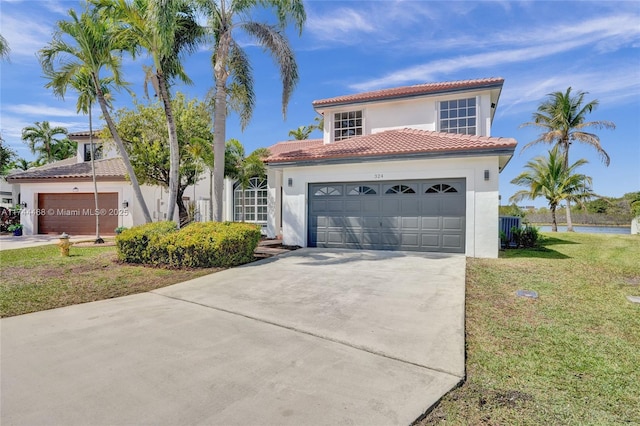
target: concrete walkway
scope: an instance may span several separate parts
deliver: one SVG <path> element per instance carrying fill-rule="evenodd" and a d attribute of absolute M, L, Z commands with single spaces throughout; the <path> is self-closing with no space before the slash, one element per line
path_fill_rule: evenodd
<path fill-rule="evenodd" d="M 20 316 L 0 320 L 2 333 L 1 420 L 2 425 L 46 424 L 50 425 L 197 424 L 371 425 L 410 424 L 464 377 L 464 282 L 465 258 L 461 255 L 420 254 L 399 252 L 303 249 L 148 293 Z"/>
<path fill-rule="evenodd" d="M 14 249 L 40 246 L 52 244 L 57 244 L 59 241 L 59 235 L 41 234 L 43 235 L 23 235 L 15 238 L 13 235 L 0 235 L 0 251 Z M 80 236 L 72 235 L 69 241 L 76 243 L 82 241 L 91 241 L 95 240 L 95 235 L 82 235 Z M 104 237 L 107 238 L 114 238 L 112 237 Z"/>

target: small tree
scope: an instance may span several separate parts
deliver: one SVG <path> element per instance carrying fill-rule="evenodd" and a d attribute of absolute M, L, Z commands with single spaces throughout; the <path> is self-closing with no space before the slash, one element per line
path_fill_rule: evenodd
<path fill-rule="evenodd" d="M 548 157 L 539 156 L 527 163 L 523 172 L 510 182 L 516 185 L 528 188 L 517 192 L 508 200 L 513 203 L 526 199 L 547 198 L 552 217 L 552 231 L 557 232 L 556 210 L 562 201 L 571 201 L 582 203 L 595 195 L 591 189 L 592 179 L 585 175 L 576 173 L 576 169 L 588 162 L 582 158 L 567 168 L 564 167 L 564 156 L 559 153 L 558 146 L 549 152 Z"/>
<path fill-rule="evenodd" d="M 170 169 L 171 165 L 168 133 L 166 131 L 166 120 L 163 103 L 157 102 L 150 105 L 135 103 L 135 110 L 121 109 L 116 112 L 117 131 L 121 134 L 133 167 L 141 182 L 168 187 L 170 182 Z M 183 94 L 177 93 L 172 101 L 172 105 L 179 145 L 179 163 L 178 186 L 175 201 L 178 207 L 179 215 L 182 224 L 188 217 L 187 207 L 182 200 L 187 187 L 196 183 L 203 171 L 201 160 L 193 154 L 193 146 L 201 141 L 212 142 L 211 121 L 210 112 L 207 105 L 196 100 L 188 101 Z"/>

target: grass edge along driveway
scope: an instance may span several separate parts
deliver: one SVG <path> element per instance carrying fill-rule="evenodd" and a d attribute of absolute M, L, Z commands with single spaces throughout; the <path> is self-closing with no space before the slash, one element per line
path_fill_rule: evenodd
<path fill-rule="evenodd" d="M 640 236 L 567 233 L 545 233 L 544 248 L 533 250 L 509 250 L 501 253 L 499 259 L 467 259 L 466 307 L 467 379 L 463 385 L 450 393 L 418 424 L 422 426 L 435 424 L 548 425 L 580 424 L 587 425 L 640 424 L 640 305 L 628 301 L 626 295 L 640 296 Z M 535 290 L 540 295 L 536 300 L 515 296 L 518 289 Z"/>

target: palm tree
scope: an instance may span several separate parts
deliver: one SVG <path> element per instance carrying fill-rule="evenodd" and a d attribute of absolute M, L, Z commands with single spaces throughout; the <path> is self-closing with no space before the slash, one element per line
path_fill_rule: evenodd
<path fill-rule="evenodd" d="M 181 54 L 194 52 L 205 33 L 205 29 L 198 24 L 192 2 L 181 0 L 136 0 L 132 2 L 124 0 L 94 0 L 95 4 L 115 16 L 121 27 L 120 37 L 134 57 L 142 50 L 147 52 L 153 58 L 153 68 L 145 67 L 146 80 L 151 83 L 163 104 L 167 123 L 170 154 L 169 189 L 167 217 L 173 219 L 178 196 L 180 159 L 178 138 L 169 89 L 173 80 L 177 78 L 186 83 L 191 83 L 181 63 Z"/>
<path fill-rule="evenodd" d="M 315 128 L 314 126 L 299 126 L 298 128 L 293 130 L 289 131 L 288 135 L 291 137 L 295 140 L 304 140 L 308 139 L 310 134 L 312 133 Z"/>
<path fill-rule="evenodd" d="M 19 158 L 11 164 L 11 168 L 13 169 L 25 171 L 34 166 L 24 158 Z"/>
<path fill-rule="evenodd" d="M 525 199 L 534 199 L 542 196 L 547 199 L 552 216 L 552 231 L 557 233 L 556 209 L 562 201 L 568 202 L 573 201 L 580 203 L 595 195 L 591 189 L 592 179 L 586 175 L 575 173 L 577 168 L 587 163 L 585 159 L 580 159 L 567 168 L 564 163 L 565 156 L 559 153 L 559 147 L 554 147 L 549 153 L 548 157 L 540 156 L 535 158 L 527 163 L 523 172 L 510 182 L 515 185 L 527 187 L 527 189 L 516 192 L 508 201 L 515 203 Z"/>
<path fill-rule="evenodd" d="M 241 204 L 242 208 L 242 220 L 244 223 L 245 207 L 245 202 L 244 192 L 249 186 L 251 178 L 256 177 L 262 177 L 266 175 L 266 167 L 263 160 L 270 155 L 268 149 L 264 148 L 259 148 L 246 157 L 244 148 L 238 140 L 234 139 L 230 139 L 226 144 L 225 157 L 225 164 L 226 176 L 236 180 L 239 184 L 242 190 Z"/>
<path fill-rule="evenodd" d="M 66 82 L 75 89 L 78 94 L 76 109 L 78 113 L 88 114 L 89 124 L 90 156 L 90 160 L 92 172 L 92 178 L 94 189 L 94 198 L 96 233 L 95 245 L 105 243 L 100 234 L 99 206 L 99 196 L 95 168 L 95 154 L 96 150 L 94 142 L 94 137 L 92 115 L 92 105 L 96 98 L 96 92 L 90 72 L 87 68 L 81 68 L 74 76 L 71 80 Z M 113 82 L 112 76 L 100 79 L 100 87 L 110 108 L 110 86 Z M 63 93 L 57 84 L 64 83 L 56 80 L 56 78 L 59 74 L 55 73 L 50 76 L 51 80 L 45 87 L 54 89 L 54 93 L 59 94 L 63 97 Z"/>
<path fill-rule="evenodd" d="M 51 148 L 52 154 L 54 161 L 63 160 L 77 155 L 77 143 L 66 138 L 56 142 L 52 143 Z"/>
<path fill-rule="evenodd" d="M 93 10 L 85 10 L 79 17 L 74 10 L 69 10 L 71 21 L 59 21 L 52 41 L 44 48 L 40 50 L 39 55 L 44 72 L 50 78 L 52 86 L 58 95 L 63 97 L 70 82 L 80 74 L 85 72 L 90 75 L 95 91 L 95 96 L 99 104 L 104 118 L 124 164 L 138 204 L 141 209 L 145 222 L 151 222 L 151 217 L 129 158 L 109 112 L 109 106 L 100 83 L 102 70 L 106 69 L 111 72 L 112 83 L 117 87 L 124 87 L 125 85 L 120 76 L 121 58 L 113 53 L 122 50 L 123 46 L 119 44 L 111 20 Z M 54 68 L 59 63 L 59 69 Z"/>
<path fill-rule="evenodd" d="M 251 117 L 254 104 L 253 79 L 248 57 L 235 38 L 236 32 L 242 30 L 270 53 L 279 66 L 283 88 L 282 99 L 283 115 L 285 114 L 290 96 L 298 80 L 298 72 L 293 52 L 284 33 L 286 26 L 292 22 L 300 34 L 306 18 L 303 0 L 197 0 L 209 18 L 209 24 L 214 40 L 212 61 L 215 84 L 214 105 L 214 220 L 220 221 L 222 217 L 222 195 L 225 163 L 224 158 L 226 135 L 227 104 L 229 95 L 231 101 L 239 106 L 241 123 L 243 128 L 247 125 Z M 273 10 L 278 20 L 278 25 L 270 25 L 252 20 L 251 11 L 259 7 Z M 227 84 L 230 78 L 232 83 Z"/>
<path fill-rule="evenodd" d="M 537 139 L 525 145 L 522 149 L 523 151 L 534 144 L 543 143 L 553 144 L 559 147 L 564 158 L 564 167 L 568 169 L 569 161 L 569 148 L 574 141 L 587 144 L 595 148 L 606 166 L 610 165 L 610 157 L 602 147 L 598 135 L 584 130 L 589 128 L 602 129 L 615 129 L 615 123 L 608 121 L 585 121 L 588 114 L 592 112 L 598 105 L 598 100 L 593 100 L 583 105 L 584 99 L 587 92 L 578 91 L 574 96 L 571 92 L 573 88 L 569 87 L 565 92 L 556 92 L 548 94 L 548 99 L 541 103 L 533 116 L 533 121 L 525 123 L 521 126 L 533 126 L 541 128 L 543 131 Z M 570 200 L 568 200 L 566 209 L 567 227 L 568 232 L 573 231 L 570 208 Z"/>
<path fill-rule="evenodd" d="M 36 122 L 35 125 L 23 128 L 22 133 L 22 140 L 27 142 L 32 155 L 38 153 L 38 157 L 45 159 L 47 163 L 54 161 L 54 157 L 52 153 L 52 144 L 61 140 L 55 137 L 57 135 L 67 135 L 67 129 L 59 126 L 52 127 L 48 121 L 44 121 L 42 122 Z"/>
<path fill-rule="evenodd" d="M 4 59 L 5 60 L 9 61 L 9 58 L 10 48 L 5 38 L 1 35 L 0 36 L 0 60 Z"/>

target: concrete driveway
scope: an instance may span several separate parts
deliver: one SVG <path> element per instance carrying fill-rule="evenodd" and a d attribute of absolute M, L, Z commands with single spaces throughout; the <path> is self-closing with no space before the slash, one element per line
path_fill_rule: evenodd
<path fill-rule="evenodd" d="M 399 252 L 303 249 L 144 294 L 1 319 L 1 424 L 96 425 L 148 424 L 159 425 L 209 424 L 231 425 L 280 424 L 382 425 L 411 423 L 464 377 L 464 296 L 465 256 Z"/>

